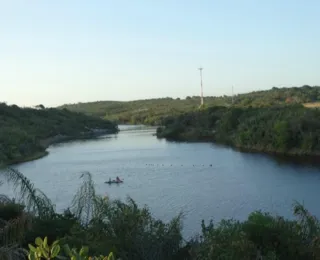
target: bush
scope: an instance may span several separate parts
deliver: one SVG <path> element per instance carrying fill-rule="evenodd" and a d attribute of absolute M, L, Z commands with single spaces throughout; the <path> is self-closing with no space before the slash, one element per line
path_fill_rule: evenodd
<path fill-rule="evenodd" d="M 20 246 L 29 247 L 29 259 L 49 259 L 53 259 L 58 256 L 62 259 L 89 259 L 91 255 L 97 257 L 92 259 L 110 259 L 114 254 L 123 260 L 166 260 L 199 259 L 203 260 L 220 259 L 243 259 L 254 260 L 259 259 L 276 260 L 320 259 L 320 222 L 301 205 L 295 204 L 294 211 L 297 220 L 289 220 L 258 211 L 251 213 L 245 221 L 223 220 L 215 225 L 212 221 L 207 225 L 203 222 L 200 236 L 196 237 L 185 244 L 181 234 L 181 214 L 168 223 L 155 219 L 146 207 L 141 208 L 130 198 L 125 202 L 117 200 L 113 201 L 96 195 L 90 173 L 82 174 L 83 184 L 79 189 L 69 210 L 61 214 L 47 210 L 49 202 L 41 192 L 37 193 L 31 184 L 25 194 L 25 205 L 30 199 L 36 201 L 40 208 L 28 212 L 29 207 L 23 207 L 4 197 L 0 204 L 1 223 L 0 232 L 0 259 L 22 259 L 25 252 Z M 20 173 L 13 171 L 10 176 L 11 181 L 14 174 L 19 184 L 28 183 Z M 43 233 L 48 233 L 43 240 L 38 237 Z M 31 218 L 31 225 L 27 225 L 27 218 Z"/>

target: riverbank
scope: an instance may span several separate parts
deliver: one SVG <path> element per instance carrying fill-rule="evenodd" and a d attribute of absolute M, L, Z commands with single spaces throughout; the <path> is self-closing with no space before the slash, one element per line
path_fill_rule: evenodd
<path fill-rule="evenodd" d="M 41 151 L 35 152 L 35 153 L 25 157 L 21 158 L 17 158 L 13 160 L 8 163 L 7 164 L 8 166 L 22 163 L 32 161 L 43 158 L 44 157 L 48 155 L 49 153 L 48 151 L 44 150 L 45 151 Z"/>
<path fill-rule="evenodd" d="M 249 147 L 245 146 L 240 146 L 235 144 L 224 142 L 220 142 L 214 138 L 214 135 L 210 136 L 188 135 L 180 137 L 175 138 L 170 136 L 171 137 L 166 137 L 166 134 L 156 133 L 153 135 L 160 139 L 165 139 L 172 142 L 193 143 L 212 143 L 226 147 L 230 147 L 237 151 L 247 153 L 262 153 L 273 156 L 283 156 L 300 159 L 303 157 L 307 157 L 313 161 L 318 160 L 319 164 L 320 153 L 319 151 L 311 152 L 306 151 L 297 149 L 293 149 L 288 151 L 278 150 L 266 147 L 252 146 Z"/>
<path fill-rule="evenodd" d="M 172 138 L 167 138 L 160 135 L 156 133 L 152 135 L 160 139 L 164 139 L 170 142 L 191 143 L 212 143 L 219 146 L 224 147 L 229 147 L 236 151 L 243 153 L 260 154 L 264 154 L 276 159 L 276 161 L 293 163 L 294 162 L 301 165 L 320 165 L 320 152 L 310 153 L 306 152 L 302 150 L 280 151 L 264 149 L 257 147 L 242 147 L 233 145 L 229 143 L 224 143 L 218 142 L 213 138 L 206 137 L 204 138 L 198 138 L 184 139 L 180 138 L 176 139 Z"/>
<path fill-rule="evenodd" d="M 39 143 L 42 148 L 42 150 L 34 152 L 34 153 L 21 158 L 16 158 L 16 159 L 9 162 L 8 165 L 13 165 L 26 162 L 32 161 L 43 158 L 44 157 L 48 155 L 50 153 L 46 150 L 51 145 L 65 142 L 75 140 L 88 140 L 100 137 L 101 136 L 108 134 L 112 134 L 113 132 L 109 130 L 105 129 L 105 130 L 101 129 L 100 130 L 95 132 L 93 131 L 92 130 L 89 134 L 85 134 L 77 136 L 55 135 L 57 136 L 52 137 L 42 140 L 39 141 Z"/>
<path fill-rule="evenodd" d="M 89 138 L 108 133 L 115 133 L 119 131 L 117 125 L 110 121 L 65 110 L 50 108 L 35 109 L 29 108 L 21 108 L 15 105 L 9 106 L 0 102 L 0 165 L 5 165 L 23 162 L 35 159 L 40 158 L 46 155 L 46 150 L 48 146 L 54 143 L 72 139 L 78 139 Z"/>
<path fill-rule="evenodd" d="M 182 115 L 178 117 L 171 117 L 166 119 L 164 126 L 157 129 L 157 137 L 173 141 L 202 142 L 212 142 L 230 146 L 242 151 L 294 156 L 320 156 L 320 134 L 319 130 L 320 124 L 320 111 L 307 109 L 300 106 L 288 106 L 284 107 L 262 108 L 231 108 L 215 107 Z"/>

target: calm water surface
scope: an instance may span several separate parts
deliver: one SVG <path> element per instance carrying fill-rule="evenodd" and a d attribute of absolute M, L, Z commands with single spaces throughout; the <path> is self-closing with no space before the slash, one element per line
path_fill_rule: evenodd
<path fill-rule="evenodd" d="M 91 171 L 98 193 L 107 194 L 112 198 L 124 199 L 129 195 L 141 205 L 147 204 L 155 216 L 164 220 L 168 220 L 182 211 L 185 215 L 184 222 L 184 236 L 189 236 L 199 231 L 201 219 L 218 221 L 224 218 L 234 218 L 242 220 L 251 212 L 258 209 L 291 217 L 292 203 L 296 200 L 303 203 L 314 214 L 320 217 L 320 206 L 318 200 L 320 196 L 320 167 L 301 166 L 289 163 L 281 164 L 266 155 L 243 153 L 228 148 L 206 143 L 175 143 L 157 139 L 154 135 L 156 129 L 149 128 L 137 130 L 132 127 L 115 135 L 88 141 L 76 141 L 55 145 L 49 148 L 49 156 L 36 161 L 21 164 L 16 167 L 30 179 L 53 200 L 58 210 L 66 208 L 70 203 L 80 183 L 79 177 L 83 171 Z M 103 182 L 117 176 L 124 179 L 124 183 L 120 185 L 108 185 Z"/>

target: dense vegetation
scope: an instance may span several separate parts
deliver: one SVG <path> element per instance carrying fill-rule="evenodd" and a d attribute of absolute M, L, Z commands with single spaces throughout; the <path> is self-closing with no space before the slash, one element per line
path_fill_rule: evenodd
<path fill-rule="evenodd" d="M 211 141 L 226 144 L 236 147 L 245 149 L 289 154 L 320 155 L 320 110 L 316 109 L 309 109 L 305 108 L 301 105 L 287 105 L 289 106 L 253 108 L 255 107 L 242 108 L 231 107 L 227 108 L 223 107 L 213 107 L 188 113 L 175 117 L 168 117 L 164 122 L 164 127 L 158 128 L 157 133 L 158 137 L 164 137 L 171 140 L 192 141 L 200 141 L 198 140 Z"/>
<path fill-rule="evenodd" d="M 79 255 L 108 256 L 112 252 L 117 259 L 128 260 L 172 260 L 195 259 L 207 260 L 216 259 L 253 260 L 260 259 L 271 260 L 320 259 L 320 222 L 300 205 L 296 203 L 293 210 L 297 220 L 289 220 L 258 211 L 251 213 L 245 221 L 241 222 L 234 220 L 224 220 L 216 224 L 211 222 L 207 225 L 203 222 L 201 228 L 201 233 L 189 241 L 184 241 L 181 234 L 182 224 L 180 215 L 168 223 L 155 219 L 147 208 L 141 208 L 130 198 L 127 203 L 109 200 L 96 194 L 93 181 L 89 173 L 82 175 L 83 183 L 75 196 L 70 208 L 63 213 L 57 213 L 49 199 L 41 192 L 35 188 L 29 180 L 16 170 L 7 169 L 0 172 L 1 177 L 7 179 L 16 187 L 18 192 L 16 200 L 11 199 L 4 195 L 0 195 L 0 259 L 5 260 L 23 259 L 28 250 L 31 254 L 43 246 L 42 251 L 50 246 L 52 255 L 66 256 L 71 254 L 77 259 L 89 259 Z M 66 252 L 63 248 L 69 248 Z"/>
<path fill-rule="evenodd" d="M 120 123 L 158 125 L 162 124 L 163 119 L 170 115 L 178 116 L 183 113 L 196 110 L 199 106 L 200 102 L 200 97 L 194 96 L 181 99 L 163 98 L 159 99 L 141 100 L 125 102 L 109 101 L 102 101 L 86 103 L 69 104 L 61 107 L 74 111 L 97 116 L 107 119 L 114 120 Z M 275 87 L 270 90 L 253 92 L 244 94 L 235 95 L 233 100 L 231 96 L 211 97 L 204 97 L 205 106 L 223 106 L 227 107 L 231 106 L 233 101 L 233 106 L 240 107 L 262 107 L 289 104 L 299 104 L 312 103 L 320 101 L 320 87 L 311 87 L 306 85 L 302 87 L 284 88 L 277 88 Z"/>
<path fill-rule="evenodd" d="M 69 138 L 82 138 L 91 136 L 98 132 L 94 129 L 104 129 L 104 131 L 117 132 L 117 126 L 109 121 L 98 118 L 86 116 L 86 115 L 65 110 L 61 110 L 52 108 L 46 109 L 41 105 L 39 109 L 23 108 L 14 105 L 9 106 L 4 103 L 0 103 L 0 165 L 22 161 L 43 155 L 48 145 L 53 142 Z"/>

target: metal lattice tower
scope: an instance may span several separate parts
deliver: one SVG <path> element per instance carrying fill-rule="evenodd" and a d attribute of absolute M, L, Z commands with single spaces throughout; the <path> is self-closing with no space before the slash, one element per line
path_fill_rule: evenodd
<path fill-rule="evenodd" d="M 202 76 L 202 72 L 203 68 L 201 66 L 199 69 L 200 73 L 200 77 L 201 89 L 201 106 L 205 105 L 204 104 L 203 95 L 203 89 Z"/>
<path fill-rule="evenodd" d="M 234 87 L 232 85 L 232 106 L 234 103 Z"/>

